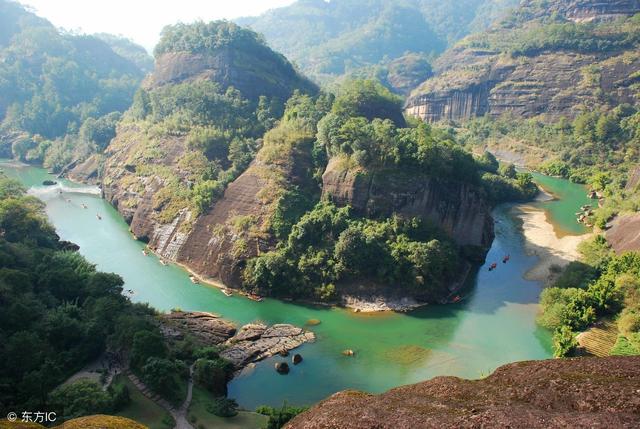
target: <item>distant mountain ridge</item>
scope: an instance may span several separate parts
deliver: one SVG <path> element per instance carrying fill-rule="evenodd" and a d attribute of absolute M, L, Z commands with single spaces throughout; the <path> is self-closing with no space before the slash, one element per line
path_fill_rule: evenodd
<path fill-rule="evenodd" d="M 236 19 L 239 24 L 248 26 L 265 36 L 268 43 L 300 66 L 303 71 L 320 82 L 328 82 L 338 76 L 373 67 L 383 67 L 396 59 L 399 63 L 409 54 L 432 58 L 443 51 L 449 45 L 475 29 L 483 29 L 490 22 L 517 4 L 517 0 L 493 0 L 486 2 L 479 0 L 446 1 L 424 0 L 336 0 L 329 2 L 322 0 L 300 0 L 289 6 L 271 10 L 260 16 Z M 410 60 L 404 67 L 409 75 L 416 75 L 416 69 Z M 390 88 L 402 93 L 406 88 L 396 88 L 391 83 Z M 403 69 L 396 64 L 395 71 Z M 369 70 L 370 75 L 376 71 Z"/>
<path fill-rule="evenodd" d="M 509 16 L 487 31 L 469 36 L 444 53 L 434 64 L 435 76 L 427 80 L 413 91 L 406 104 L 406 112 L 430 122 L 445 120 L 462 120 L 487 114 L 495 117 L 507 114 L 523 117 L 543 116 L 551 120 L 562 117 L 573 118 L 580 112 L 597 106 L 614 107 L 623 103 L 634 103 L 637 99 L 635 88 L 640 57 L 640 2 L 632 0 L 608 1 L 584 0 L 559 0 L 542 2 L 527 0 Z"/>

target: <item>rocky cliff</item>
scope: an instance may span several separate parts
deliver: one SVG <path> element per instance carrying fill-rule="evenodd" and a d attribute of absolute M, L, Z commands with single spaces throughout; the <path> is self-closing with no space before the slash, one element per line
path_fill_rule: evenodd
<path fill-rule="evenodd" d="M 450 180 L 444 180 L 424 174 L 393 170 L 387 170 L 367 172 L 349 170 L 339 158 L 334 158 L 330 162 L 323 176 L 323 195 L 341 206 L 350 205 L 358 214 L 369 217 L 388 217 L 395 214 L 408 218 L 417 217 L 425 219 L 442 229 L 460 246 L 473 246 L 488 250 L 493 240 L 493 220 L 490 214 L 490 208 L 477 189 L 468 183 L 460 183 Z"/>
<path fill-rule="evenodd" d="M 640 66 L 640 51 L 632 43 L 601 50 L 592 46 L 586 47 L 579 42 L 581 38 L 592 37 L 605 39 L 611 35 L 610 27 L 602 28 L 595 27 L 579 28 L 590 24 L 579 24 L 574 35 L 568 30 L 561 36 L 553 35 L 546 39 L 546 31 L 553 34 L 561 23 L 601 22 L 632 15 L 640 11 L 637 1 L 556 1 L 543 8 L 524 1 L 516 22 L 506 21 L 489 31 L 466 39 L 439 58 L 434 66 L 435 76 L 419 86 L 406 101 L 406 112 L 429 122 L 445 120 L 463 120 L 488 114 L 494 117 L 509 114 L 519 117 L 542 117 L 552 121 L 561 117 L 573 118 L 580 112 L 596 105 L 615 106 L 621 103 L 633 103 L 637 101 L 636 72 Z M 549 24 L 548 20 L 551 15 L 562 21 Z M 618 21 L 605 25 L 616 26 Z M 556 39 L 563 36 L 569 40 Z"/>
<path fill-rule="evenodd" d="M 640 357 L 620 357 L 616 358 L 583 358 L 514 363 L 499 368 L 487 378 L 475 381 L 463 380 L 453 377 L 438 377 L 422 383 L 397 388 L 380 395 L 373 395 L 352 391 L 338 393 L 293 419 L 285 428 L 290 429 L 357 429 L 515 427 L 538 428 L 563 427 L 639 427 L 640 420 Z"/>
<path fill-rule="evenodd" d="M 224 47 L 203 53 L 181 52 L 170 52 L 159 55 L 156 60 L 154 73 L 145 80 L 143 87 L 150 89 L 160 86 L 202 79 L 209 80 L 217 83 L 223 88 L 233 87 L 237 89 L 246 97 L 250 99 L 257 99 L 261 94 L 286 100 L 290 97 L 293 88 L 299 88 L 306 92 L 312 92 L 316 91 L 315 85 L 297 73 L 288 61 L 266 47 L 249 51 L 232 47 Z"/>

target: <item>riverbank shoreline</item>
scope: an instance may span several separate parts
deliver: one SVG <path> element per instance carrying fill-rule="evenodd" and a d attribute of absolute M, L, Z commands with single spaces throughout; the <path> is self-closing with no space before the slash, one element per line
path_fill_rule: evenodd
<path fill-rule="evenodd" d="M 528 204 L 513 207 L 512 214 L 519 219 L 525 243 L 525 254 L 538 257 L 537 263 L 524 274 L 524 279 L 542 282 L 546 286 L 552 284 L 563 269 L 571 262 L 578 260 L 580 256 L 578 249 L 580 243 L 591 237 L 593 233 L 588 233 L 580 235 L 559 235 L 556 230 L 556 226 L 551 222 L 547 213 L 544 209 Z M 546 192 L 544 198 L 552 196 Z"/>

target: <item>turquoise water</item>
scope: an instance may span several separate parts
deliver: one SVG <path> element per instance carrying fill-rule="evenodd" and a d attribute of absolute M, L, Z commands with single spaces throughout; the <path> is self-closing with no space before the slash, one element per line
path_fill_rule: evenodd
<path fill-rule="evenodd" d="M 239 297 L 227 298 L 217 289 L 191 283 L 186 272 L 176 266 L 162 266 L 156 257 L 142 255 L 143 244 L 132 239 L 126 224 L 115 210 L 97 195 L 83 193 L 90 188 L 62 181 L 62 185 L 46 188 L 39 184 L 51 177 L 43 169 L 3 163 L 2 167 L 6 173 L 31 187 L 31 192 L 45 201 L 47 214 L 61 238 L 77 243 L 81 253 L 101 270 L 118 273 L 126 282 L 125 288 L 134 290 L 133 300 L 150 304 L 164 312 L 174 308 L 215 312 L 239 324 L 257 321 L 303 325 L 310 319 L 320 319 L 321 325 L 308 327 L 317 334 L 317 341 L 299 349 L 305 360 L 284 377 L 273 370 L 275 358 L 264 361 L 235 379 L 229 384 L 229 395 L 248 409 L 262 404 L 281 405 L 283 400 L 296 405 L 311 404 L 337 391 L 349 388 L 375 392 L 441 375 L 453 375 L 469 378 L 478 378 L 509 362 L 550 357 L 550 334 L 534 324 L 541 284 L 523 279 L 523 274 L 536 263 L 536 257 L 525 255 L 522 235 L 510 214 L 510 206 L 505 205 L 495 209 L 496 237 L 487 259 L 487 265 L 510 253 L 512 260 L 490 273 L 484 265 L 469 282 L 468 291 L 460 303 L 445 306 L 433 305 L 405 314 L 384 314 L 366 315 L 333 308 L 321 308 L 271 300 L 258 303 Z M 568 182 L 555 179 L 544 184 L 551 192 L 566 192 L 570 199 L 543 204 L 552 213 L 575 212 L 583 202 L 576 196 L 584 194 L 584 189 Z M 563 224 L 565 216 L 553 217 L 562 228 L 571 229 L 570 223 Z M 355 357 L 345 357 L 340 353 L 346 349 L 355 350 Z"/>

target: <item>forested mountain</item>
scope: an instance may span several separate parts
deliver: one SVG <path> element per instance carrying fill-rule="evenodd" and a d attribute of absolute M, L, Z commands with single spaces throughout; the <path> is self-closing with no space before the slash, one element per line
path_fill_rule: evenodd
<path fill-rule="evenodd" d="M 361 76 L 377 76 L 385 79 L 388 73 L 407 73 L 407 78 L 414 86 L 429 75 L 430 69 L 414 62 L 413 58 L 432 59 L 450 44 L 468 33 L 472 29 L 481 29 L 495 18 L 516 4 L 518 0 L 495 0 L 487 2 L 479 0 L 449 1 L 421 0 L 336 0 L 329 2 L 322 0 L 300 0 L 290 6 L 272 10 L 258 17 L 243 18 L 236 21 L 242 25 L 247 25 L 265 36 L 268 43 L 298 64 L 305 73 L 322 82 L 327 82 L 340 75 L 356 72 Z M 387 81 L 389 88 L 402 92 L 411 84 L 394 85 L 393 79 Z"/>
<path fill-rule="evenodd" d="M 0 150 L 3 156 L 14 156 L 24 161 L 44 162 L 46 166 L 57 170 L 72 161 L 85 158 L 90 154 L 104 148 L 112 136 L 114 127 L 120 113 L 130 106 L 133 95 L 146 71 L 138 66 L 148 64 L 139 48 L 111 36 L 108 44 L 98 37 L 69 34 L 55 28 L 46 20 L 39 18 L 16 3 L 1 0 L 0 27 L 3 31 L 0 42 L 0 126 L 4 137 Z M 115 53 L 110 44 L 116 46 L 124 56 Z"/>
<path fill-rule="evenodd" d="M 164 258 L 182 263 L 205 276 L 218 279 L 230 286 L 259 294 L 335 302 L 348 293 L 380 293 L 436 301 L 449 295 L 448 286 L 464 280 L 471 261 L 482 260 L 493 235 L 489 207 L 499 200 L 529 198 L 535 190 L 529 176 L 510 171 L 499 174 L 496 160 L 489 158 L 478 161 L 454 143 L 452 135 L 417 122 L 408 124 L 402 114 L 402 99 L 374 81 L 360 80 L 348 82 L 335 95 L 322 93 L 294 70 L 284 57 L 268 48 L 255 32 L 224 21 L 166 27 L 156 50 L 156 67 L 136 96 L 132 108 L 126 113 L 107 152 L 102 184 L 105 195 L 129 221 L 133 233 Z"/>

